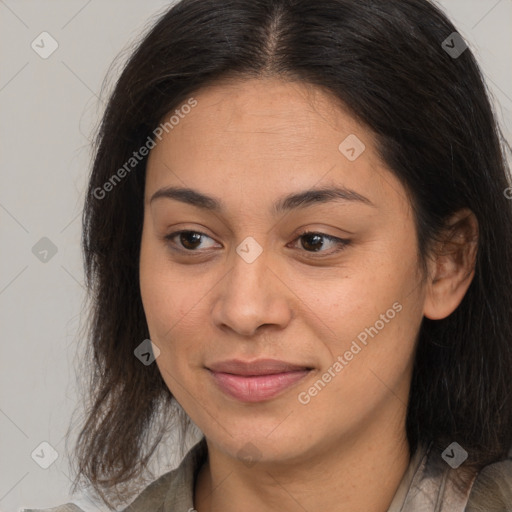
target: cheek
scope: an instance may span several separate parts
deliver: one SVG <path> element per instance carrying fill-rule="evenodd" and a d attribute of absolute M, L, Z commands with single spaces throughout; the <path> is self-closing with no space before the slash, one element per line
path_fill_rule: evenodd
<path fill-rule="evenodd" d="M 403 250 L 374 251 L 368 252 L 369 257 L 360 259 L 360 265 L 355 265 L 334 283 L 326 280 L 323 287 L 314 289 L 303 312 L 313 324 L 318 341 L 322 341 L 323 367 L 317 378 L 328 382 L 330 390 L 316 403 L 326 405 L 335 396 L 363 413 L 366 400 L 375 404 L 389 392 L 388 385 L 392 389 L 405 383 L 411 366 L 417 334 L 421 324 L 424 296 L 413 246 L 408 254 Z M 308 284 L 302 281 L 298 293 L 307 296 Z M 406 403 L 406 391 L 403 387 L 404 399 Z M 319 383 L 318 388 L 322 388 L 323 384 Z"/>
<path fill-rule="evenodd" d="M 178 337 L 182 338 L 195 331 L 201 323 L 200 319 L 201 313 L 201 307 L 193 306 L 197 302 L 196 293 L 191 286 L 175 279 L 169 273 L 165 274 L 154 269 L 150 269 L 141 273 L 140 281 L 142 301 L 150 333 L 153 341 L 161 348 L 168 351 Z"/>
<path fill-rule="evenodd" d="M 199 344 L 205 345 L 205 340 L 212 338 L 204 335 L 208 319 L 207 293 L 211 288 L 206 279 L 197 279 L 190 275 L 192 271 L 171 262 L 166 253 L 156 242 L 144 240 L 143 236 L 140 260 L 140 287 L 142 300 L 151 340 L 159 347 L 160 351 L 157 363 L 166 383 L 171 387 L 173 383 L 172 375 L 184 374 L 186 365 L 196 366 L 200 364 L 199 357 L 201 353 Z"/>
<path fill-rule="evenodd" d="M 139 275 L 141 296 L 147 321 L 152 335 L 161 338 L 166 330 L 168 330 L 185 315 L 188 308 L 187 303 L 193 301 L 193 292 L 185 281 L 184 272 L 180 271 L 171 261 L 161 241 L 157 239 L 151 231 L 151 226 L 145 225 L 142 235 L 139 268 Z"/>
<path fill-rule="evenodd" d="M 174 281 L 169 270 L 169 261 L 165 261 L 164 254 L 155 241 L 151 240 L 144 227 L 141 245 L 140 262 L 140 288 L 142 301 L 152 341 L 162 348 L 165 344 L 166 335 L 183 314 L 183 310 L 179 309 L 181 301 L 180 293 L 183 295 L 183 287 Z"/>
<path fill-rule="evenodd" d="M 363 293 L 354 283 L 344 289 L 346 293 L 338 301 L 337 316 L 323 317 L 325 322 L 331 321 L 338 336 L 332 343 L 326 344 L 328 354 L 312 388 L 299 390 L 308 394 L 302 397 L 302 403 L 310 397 L 313 410 L 321 411 L 333 403 L 339 404 L 339 415 L 327 421 L 337 421 L 349 411 L 352 418 L 364 418 L 388 399 L 401 401 L 406 407 L 416 339 L 422 321 L 422 290 L 418 287 L 411 292 L 410 280 L 398 280 L 394 286 L 377 286 L 378 282 L 374 279 L 368 293 Z"/>
<path fill-rule="evenodd" d="M 184 341 L 193 340 L 192 329 L 187 329 L 187 322 L 193 321 L 194 311 L 186 312 L 193 306 L 187 307 L 191 294 L 183 284 L 176 283 L 171 277 L 169 272 L 163 272 L 161 268 L 155 264 L 155 260 L 150 258 L 152 252 L 148 249 L 145 253 L 141 250 L 141 262 L 140 281 L 141 295 L 151 340 L 161 350 L 156 363 L 164 381 L 171 392 L 180 402 L 187 399 L 181 396 L 180 390 L 187 374 L 186 368 L 193 356 L 193 345 Z"/>
<path fill-rule="evenodd" d="M 315 330 L 318 334 L 318 338 L 326 340 L 332 354 L 335 348 L 339 351 L 359 334 L 377 323 L 379 334 L 390 331 L 402 323 L 406 326 L 410 324 L 416 325 L 421 317 L 422 305 L 422 293 L 413 246 L 408 254 L 392 247 L 382 247 L 364 251 L 352 260 L 346 269 L 321 279 L 314 275 L 299 279 L 291 275 L 287 278 L 293 285 L 293 291 L 300 299 L 301 314 L 310 322 L 316 324 Z"/>

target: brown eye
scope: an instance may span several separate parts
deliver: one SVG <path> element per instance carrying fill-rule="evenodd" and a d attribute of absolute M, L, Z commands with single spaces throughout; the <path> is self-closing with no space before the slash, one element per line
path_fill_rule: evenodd
<path fill-rule="evenodd" d="M 179 234 L 179 240 L 183 247 L 187 249 L 196 249 L 200 245 L 202 234 L 195 232 L 183 232 Z"/>
<path fill-rule="evenodd" d="M 350 240 L 343 239 L 322 233 L 316 232 L 302 232 L 296 240 L 301 240 L 301 246 L 306 252 L 313 253 L 324 253 L 327 255 L 336 253 L 344 249 L 350 242 Z"/>
<path fill-rule="evenodd" d="M 309 234 L 301 236 L 302 242 L 302 246 L 307 250 L 317 251 L 321 249 L 323 245 L 322 235 L 316 234 Z"/>
<path fill-rule="evenodd" d="M 182 251 L 199 252 L 197 249 L 207 249 L 212 247 L 199 247 L 208 239 L 214 241 L 204 233 L 188 230 L 183 230 L 181 231 L 175 232 L 165 236 L 164 239 L 169 241 L 171 246 L 175 246 L 174 249 Z"/>

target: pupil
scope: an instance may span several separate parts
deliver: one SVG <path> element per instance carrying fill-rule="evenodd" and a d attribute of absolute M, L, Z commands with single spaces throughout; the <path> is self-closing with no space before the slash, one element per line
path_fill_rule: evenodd
<path fill-rule="evenodd" d="M 186 232 L 181 234 L 180 239 L 181 242 L 184 247 L 189 248 L 196 248 L 196 245 L 199 245 L 201 236 L 199 233 L 190 232 Z M 191 244 L 190 240 L 192 240 Z"/>
<path fill-rule="evenodd" d="M 306 242 L 307 243 L 303 243 L 304 248 L 308 249 L 307 245 L 308 246 L 316 246 L 311 248 L 313 248 L 313 250 L 317 250 L 321 248 L 322 244 L 322 238 L 321 236 L 317 234 L 312 234 L 314 235 L 307 235 L 303 238 Z M 313 243 L 310 243 L 306 241 L 311 240 L 314 239 Z"/>

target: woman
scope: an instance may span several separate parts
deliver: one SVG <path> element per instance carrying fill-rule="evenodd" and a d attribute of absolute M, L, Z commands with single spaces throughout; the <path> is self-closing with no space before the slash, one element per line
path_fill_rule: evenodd
<path fill-rule="evenodd" d="M 509 184 L 498 131 L 478 66 L 470 50 L 445 16 L 427 0 L 182 0 L 161 17 L 131 57 L 116 86 L 103 119 L 85 207 L 83 244 L 92 306 L 90 341 L 94 357 L 93 400 L 77 444 L 78 478 L 90 483 L 108 506 L 133 501 L 129 511 L 333 510 L 340 511 L 512 511 L 512 404 L 509 391 L 512 366 L 512 209 L 506 193 Z M 136 484 L 167 428 L 176 402 L 204 435 L 175 470 L 162 476 L 142 491 Z"/>

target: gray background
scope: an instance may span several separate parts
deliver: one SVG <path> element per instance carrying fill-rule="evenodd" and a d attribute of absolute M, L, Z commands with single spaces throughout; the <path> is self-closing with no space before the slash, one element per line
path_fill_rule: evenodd
<path fill-rule="evenodd" d="M 0 274 L 0 307 L 2 334 L 0 401 L 0 512 L 13 512 L 22 507 L 49 507 L 73 500 L 68 494 L 71 473 L 64 438 L 75 408 L 79 391 L 75 374 L 81 363 L 77 356 L 82 345 L 80 317 L 84 296 L 80 240 L 80 217 L 91 154 L 90 143 L 101 114 L 106 92 L 101 93 L 103 80 L 115 57 L 122 51 L 109 84 L 127 55 L 126 50 L 155 17 L 169 5 L 169 1 L 99 0 L 54 0 L 50 1 L 0 0 L 0 42 L 1 54 L 0 95 L 0 163 L 1 167 L 0 218 L 2 242 Z M 442 0 L 441 4 L 478 58 L 492 92 L 504 134 L 511 142 L 512 114 L 512 22 L 512 0 Z M 43 442 L 48 442 L 60 456 L 47 470 L 40 467 L 30 455 Z M 30 45 L 44 30 L 58 42 L 58 49 L 46 59 L 41 58 Z M 157 467 L 160 474 L 177 464 L 179 458 L 171 449 L 164 446 L 169 458 Z M 48 241 L 39 242 L 45 236 L 58 249 L 54 255 L 31 250 L 38 241 L 44 250 Z M 87 510 L 96 510 L 92 503 L 75 496 L 74 501 Z M 49 460 L 48 447 L 36 450 L 40 461 Z M 76 431 L 72 431 L 68 448 L 72 446 Z"/>

